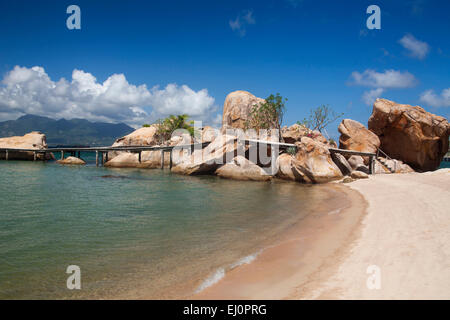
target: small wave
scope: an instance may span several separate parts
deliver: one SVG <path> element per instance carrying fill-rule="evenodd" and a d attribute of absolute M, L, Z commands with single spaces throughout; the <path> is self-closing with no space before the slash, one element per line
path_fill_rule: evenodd
<path fill-rule="evenodd" d="M 225 274 L 226 273 L 225 268 L 219 268 L 216 272 L 203 281 L 201 285 L 196 289 L 195 293 L 198 293 L 211 286 L 218 282 L 223 278 L 224 278 Z M 257 253 L 246 256 L 240 259 L 234 263 L 229 266 L 228 270 L 231 270 L 237 267 L 245 264 L 249 264 L 256 259 L 256 258 L 260 253 L 262 251 L 258 251 Z"/>
<path fill-rule="evenodd" d="M 230 266 L 230 269 L 233 269 L 239 266 L 246 264 L 248 264 L 255 260 L 256 258 L 260 253 L 260 251 L 256 253 L 251 255 L 246 256 L 234 263 Z"/>
<path fill-rule="evenodd" d="M 194 293 L 198 293 L 211 286 L 221 280 L 225 275 L 225 269 L 223 268 L 219 268 L 217 271 L 205 280 L 203 282 L 197 289 Z"/>
<path fill-rule="evenodd" d="M 342 208 L 339 208 L 335 210 L 329 212 L 328 215 L 337 214 L 339 214 L 341 212 Z"/>

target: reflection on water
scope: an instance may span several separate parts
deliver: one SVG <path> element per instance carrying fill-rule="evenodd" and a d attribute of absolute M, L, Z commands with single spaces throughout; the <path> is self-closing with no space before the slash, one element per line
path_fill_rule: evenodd
<path fill-rule="evenodd" d="M 231 266 L 241 259 L 257 252 L 290 225 L 305 216 L 329 196 L 323 188 L 302 186 L 294 183 L 279 182 L 265 183 L 232 181 L 210 176 L 194 177 L 175 175 L 166 170 L 124 169 L 110 169 L 92 166 L 61 166 L 55 163 L 0 161 L 0 298 L 54 298 L 151 297 L 155 298 L 174 297 L 174 292 L 188 294 L 221 267 Z M 67 265 L 80 265 L 82 276 L 82 290 L 72 292 L 66 288 Z"/>

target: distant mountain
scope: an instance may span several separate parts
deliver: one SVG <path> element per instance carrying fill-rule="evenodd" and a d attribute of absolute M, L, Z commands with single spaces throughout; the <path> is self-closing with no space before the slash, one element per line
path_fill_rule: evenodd
<path fill-rule="evenodd" d="M 47 139 L 48 146 L 65 145 L 78 145 L 91 146 L 110 145 L 118 138 L 130 133 L 135 130 L 124 123 L 116 124 L 96 122 L 92 122 L 82 119 L 78 119 L 64 120 L 66 119 L 55 120 L 50 118 L 32 115 L 25 115 L 15 120 L 0 122 L 0 137 L 19 136 L 32 131 L 39 131 L 45 134 Z"/>

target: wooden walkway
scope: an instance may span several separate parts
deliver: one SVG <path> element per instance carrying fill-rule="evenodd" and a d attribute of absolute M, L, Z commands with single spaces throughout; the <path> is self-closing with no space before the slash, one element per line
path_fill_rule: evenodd
<path fill-rule="evenodd" d="M 64 159 L 65 154 L 68 154 L 80 157 L 81 152 L 92 152 L 96 154 L 96 165 L 99 166 L 100 162 L 103 166 L 108 160 L 108 152 L 119 151 L 125 151 L 133 153 L 138 153 L 138 159 L 141 163 L 141 155 L 143 151 L 161 151 L 161 169 L 164 165 L 164 156 L 165 152 L 170 152 L 170 168 L 172 168 L 172 154 L 174 149 L 189 149 L 193 151 L 197 149 L 202 149 L 210 144 L 210 142 L 206 142 L 202 143 L 198 143 L 172 146 L 118 146 L 114 147 L 110 146 L 98 147 L 63 147 L 57 148 L 33 149 L 0 148 L 0 152 L 6 154 L 5 160 L 9 160 L 9 152 L 33 152 L 35 162 L 38 158 L 39 154 L 43 155 L 44 162 L 46 153 L 61 152 L 61 160 Z M 267 145 L 271 147 L 271 151 L 272 163 L 275 163 L 279 154 L 279 150 L 285 150 L 289 148 L 296 148 L 295 144 L 276 142 L 263 140 L 249 139 L 238 139 L 246 144 L 253 144 L 257 146 L 262 145 Z M 376 153 L 371 153 L 340 149 L 336 148 L 329 148 L 330 153 L 337 153 L 351 155 L 367 156 L 370 160 L 369 171 L 370 175 L 374 173 L 375 165 Z"/>
<path fill-rule="evenodd" d="M 42 158 L 45 162 L 45 157 L 47 153 L 60 152 L 61 154 L 61 160 L 63 160 L 66 154 L 70 154 L 72 156 L 76 156 L 80 157 L 81 152 L 91 152 L 96 154 L 96 166 L 99 166 L 101 156 L 101 163 L 103 164 L 108 161 L 108 152 L 121 151 L 125 151 L 139 154 L 138 158 L 141 163 L 141 155 L 143 151 L 161 151 L 161 164 L 164 164 L 164 152 L 170 152 L 170 167 L 172 167 L 172 153 L 174 149 L 191 149 L 192 151 L 198 148 L 202 149 L 210 143 L 208 142 L 205 143 L 198 143 L 174 146 L 118 146 L 114 147 L 110 146 L 100 147 L 67 147 L 39 149 L 29 149 L 7 148 L 0 148 L 0 152 L 5 154 L 5 160 L 9 160 L 9 152 L 33 152 L 33 158 L 34 162 L 38 159 L 38 155 L 42 155 Z"/>

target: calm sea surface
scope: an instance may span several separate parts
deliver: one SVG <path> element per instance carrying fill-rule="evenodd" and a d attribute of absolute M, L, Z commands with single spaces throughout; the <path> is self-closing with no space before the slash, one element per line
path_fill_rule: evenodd
<path fill-rule="evenodd" d="M 210 176 L 193 177 L 171 174 L 168 170 L 112 169 L 97 167 L 90 162 L 87 166 L 62 166 L 52 162 L 0 161 L 0 298 L 159 298 L 183 296 L 206 286 L 221 277 L 224 272 L 240 263 L 248 262 L 269 242 L 291 225 L 300 220 L 330 196 L 323 188 L 309 187 L 293 183 L 277 182 L 268 183 L 232 181 Z M 78 265 L 81 269 L 82 290 L 68 290 L 66 286 L 68 265 Z"/>

